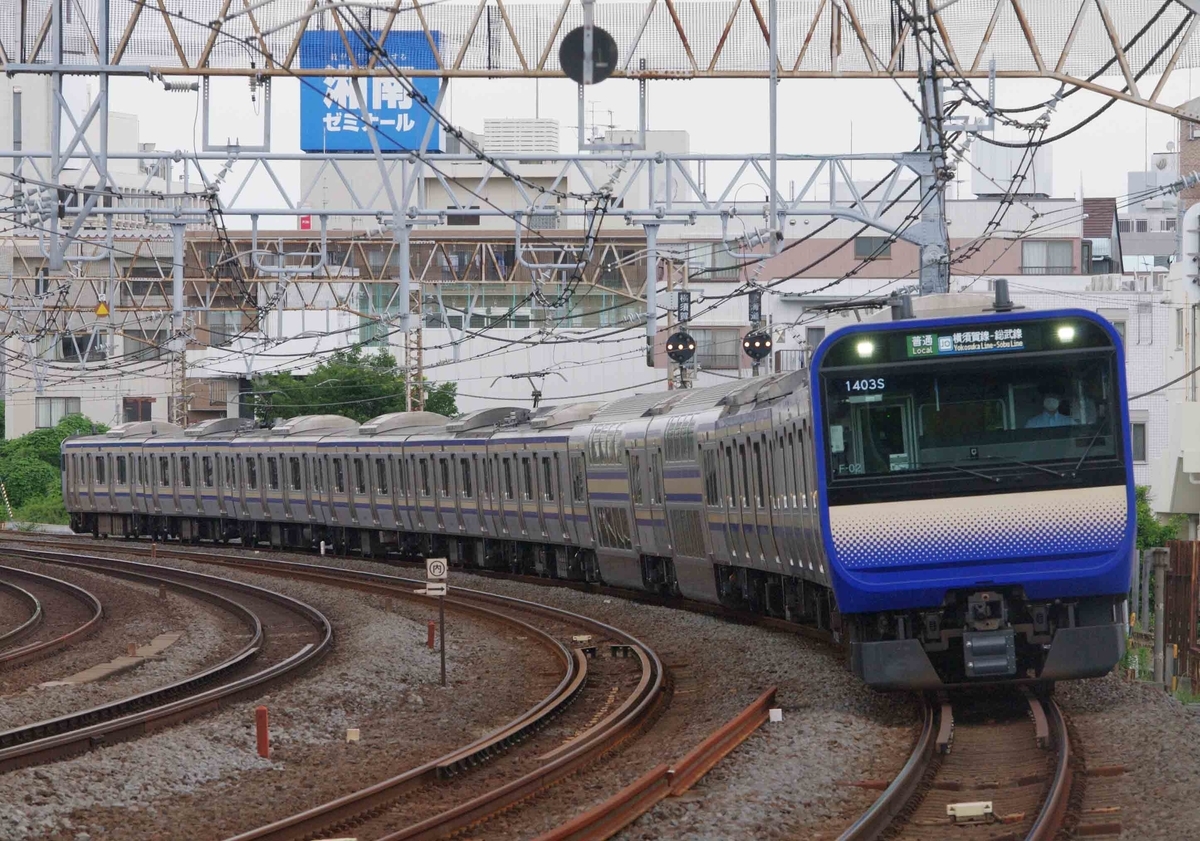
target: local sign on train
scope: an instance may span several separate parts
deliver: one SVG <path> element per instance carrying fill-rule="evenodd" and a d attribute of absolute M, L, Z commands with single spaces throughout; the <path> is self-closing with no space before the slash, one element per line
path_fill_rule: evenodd
<path fill-rule="evenodd" d="M 930 333 L 907 335 L 906 340 L 907 358 L 941 355 L 1018 350 L 1025 348 L 1023 329 L 1019 327 L 962 331 L 949 334 L 936 334 Z"/>
<path fill-rule="evenodd" d="M 426 561 L 426 567 L 427 579 L 433 581 L 443 581 L 447 578 L 448 572 L 448 567 L 447 560 L 443 558 L 428 558 Z"/>

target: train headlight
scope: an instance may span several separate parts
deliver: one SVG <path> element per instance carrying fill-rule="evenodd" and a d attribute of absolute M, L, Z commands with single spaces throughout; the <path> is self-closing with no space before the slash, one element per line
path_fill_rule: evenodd
<path fill-rule="evenodd" d="M 856 351 L 859 356 L 864 358 L 872 356 L 875 350 L 874 343 L 868 340 L 858 341 L 856 345 Z"/>
<path fill-rule="evenodd" d="M 1060 342 L 1067 343 L 1071 342 L 1075 339 L 1076 333 L 1075 327 L 1071 325 L 1065 325 L 1058 327 L 1056 333 L 1057 337 Z"/>

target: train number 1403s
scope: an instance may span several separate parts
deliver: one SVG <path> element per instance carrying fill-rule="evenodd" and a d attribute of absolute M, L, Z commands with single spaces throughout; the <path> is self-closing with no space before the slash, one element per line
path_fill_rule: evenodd
<path fill-rule="evenodd" d="M 862 379 L 845 381 L 845 389 L 849 392 L 857 392 L 880 391 L 885 390 L 885 382 L 884 378 L 864 378 Z"/>

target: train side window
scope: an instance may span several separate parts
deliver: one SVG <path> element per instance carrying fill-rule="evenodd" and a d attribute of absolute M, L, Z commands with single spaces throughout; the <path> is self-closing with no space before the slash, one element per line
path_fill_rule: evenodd
<path fill-rule="evenodd" d="M 578 502 L 584 502 L 586 493 L 586 473 L 584 460 L 582 456 L 574 456 L 569 460 L 571 461 L 572 483 L 572 491 L 573 501 Z"/>
<path fill-rule="evenodd" d="M 555 453 L 553 456 L 553 485 L 554 491 L 560 499 L 562 495 L 561 486 L 561 466 L 559 454 Z"/>
<path fill-rule="evenodd" d="M 267 486 L 269 490 L 278 490 L 280 486 L 279 466 L 277 457 L 269 456 L 267 459 Z"/>
<path fill-rule="evenodd" d="M 522 463 L 523 485 L 523 498 L 531 501 L 534 497 L 534 489 L 533 474 L 530 457 L 522 457 Z"/>
<path fill-rule="evenodd" d="M 407 459 L 402 455 L 397 457 L 396 478 L 398 493 L 403 496 L 407 494 L 408 487 L 407 468 Z"/>
<path fill-rule="evenodd" d="M 474 494 L 473 490 L 471 464 L 470 460 L 466 458 L 460 459 L 461 479 L 461 493 L 464 498 L 472 498 Z"/>
<path fill-rule="evenodd" d="M 632 504 L 637 505 L 643 505 L 643 487 L 640 455 L 636 453 L 629 453 L 628 469 L 630 490 Z"/>
<path fill-rule="evenodd" d="M 244 457 L 243 462 L 247 490 L 258 490 L 257 463 L 255 455 L 254 456 Z"/>
<path fill-rule="evenodd" d="M 98 455 L 96 458 L 96 467 L 95 471 L 97 484 L 107 484 L 106 475 L 106 456 L 102 455 Z"/>
<path fill-rule="evenodd" d="M 719 506 L 720 498 L 718 483 L 718 456 L 716 451 L 710 450 L 704 450 L 702 456 L 704 477 L 705 501 L 709 507 Z"/>
<path fill-rule="evenodd" d="M 388 468 L 387 461 L 381 457 L 375 458 L 376 476 L 376 487 L 379 494 L 389 494 Z"/>
<path fill-rule="evenodd" d="M 425 497 L 430 497 L 430 482 L 428 461 L 422 457 L 419 461 L 420 483 L 420 494 Z"/>
<path fill-rule="evenodd" d="M 762 507 L 767 504 L 767 486 L 763 476 L 762 463 L 762 446 L 756 441 L 754 441 L 754 463 L 755 475 L 757 482 L 755 486 L 757 492 L 754 499 L 756 507 Z"/>
<path fill-rule="evenodd" d="M 289 467 L 290 489 L 296 491 L 300 491 L 303 487 L 303 478 L 300 458 L 292 455 L 289 459 Z"/>
<path fill-rule="evenodd" d="M 364 460 L 356 457 L 353 460 L 355 487 L 355 492 L 360 495 L 366 495 L 368 485 Z"/>
<path fill-rule="evenodd" d="M 313 457 L 312 462 L 313 486 L 314 491 L 319 494 L 324 492 L 325 488 L 324 473 L 324 460 L 322 456 L 318 455 Z"/>
<path fill-rule="evenodd" d="M 333 459 L 333 481 L 334 491 L 339 494 L 344 494 L 346 490 L 345 471 L 344 463 L 342 458 L 338 457 Z"/>
<path fill-rule="evenodd" d="M 511 461 L 508 457 L 503 459 L 504 489 L 504 499 L 509 500 L 513 500 L 513 487 Z"/>
<path fill-rule="evenodd" d="M 451 480 L 450 459 L 443 457 L 440 461 L 441 484 L 440 493 L 442 497 L 449 497 L 451 494 Z"/>
<path fill-rule="evenodd" d="M 554 501 L 555 497 L 554 491 L 552 461 L 549 456 L 542 456 L 543 480 L 543 489 L 542 487 L 543 498 L 547 501 Z"/>
<path fill-rule="evenodd" d="M 119 454 L 116 458 L 116 484 L 123 486 L 128 485 L 127 462 L 127 457 Z"/>
<path fill-rule="evenodd" d="M 214 486 L 215 479 L 214 478 L 213 462 L 211 456 L 203 456 L 201 465 L 202 467 L 202 479 L 204 487 L 210 488 Z"/>
<path fill-rule="evenodd" d="M 179 482 L 182 487 L 189 488 L 192 486 L 191 468 L 191 458 L 187 455 L 183 455 L 179 457 L 178 467 L 179 477 Z"/>
<path fill-rule="evenodd" d="M 808 465 L 808 446 L 809 441 L 807 421 L 802 424 L 801 433 L 799 437 L 799 459 L 797 463 L 800 471 L 803 492 L 802 497 L 802 507 L 808 509 L 810 504 Z"/>
<path fill-rule="evenodd" d="M 736 493 L 735 474 L 732 445 L 727 445 L 725 448 L 726 461 L 727 507 L 731 508 L 735 506 Z"/>
<path fill-rule="evenodd" d="M 746 444 L 738 444 L 738 464 L 742 465 L 742 485 L 738 488 L 740 492 L 739 497 L 742 502 L 742 507 L 750 507 L 750 469 L 748 464 L 746 464 Z"/>
<path fill-rule="evenodd" d="M 661 454 L 657 452 L 651 453 L 651 460 L 649 473 L 650 499 L 650 504 L 655 505 L 661 504 L 663 500 L 662 471 L 661 464 Z"/>

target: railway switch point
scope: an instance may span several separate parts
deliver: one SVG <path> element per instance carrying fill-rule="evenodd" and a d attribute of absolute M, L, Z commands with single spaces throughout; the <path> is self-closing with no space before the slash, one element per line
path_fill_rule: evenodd
<path fill-rule="evenodd" d="M 256 706 L 255 713 L 255 720 L 257 751 L 259 756 L 263 758 L 269 758 L 270 751 L 269 742 L 269 734 L 268 711 L 267 706 Z"/>

